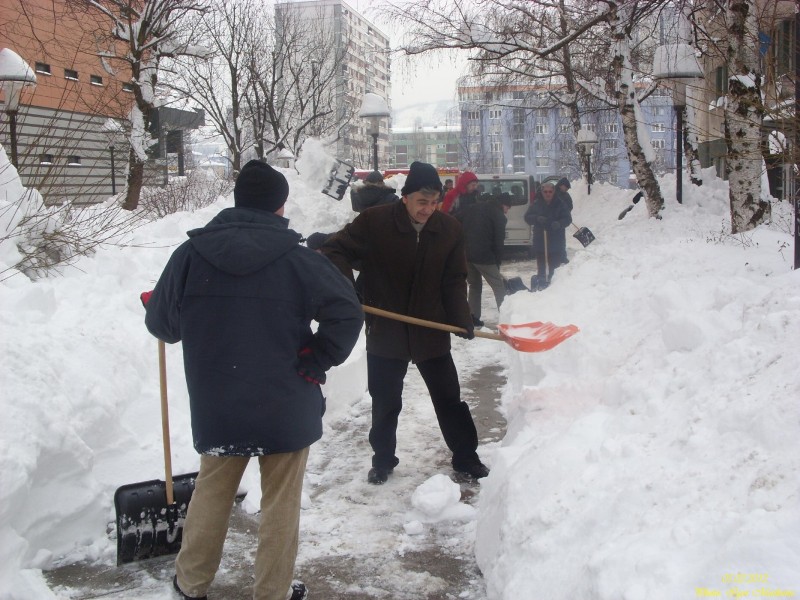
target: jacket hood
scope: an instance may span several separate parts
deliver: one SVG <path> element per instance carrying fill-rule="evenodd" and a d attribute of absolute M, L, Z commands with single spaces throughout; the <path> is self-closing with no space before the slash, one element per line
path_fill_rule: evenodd
<path fill-rule="evenodd" d="M 467 185 L 473 181 L 475 181 L 478 179 L 475 173 L 469 171 L 465 171 L 458 177 L 455 185 L 453 189 L 457 190 L 458 194 L 462 194 L 466 192 Z"/>
<path fill-rule="evenodd" d="M 224 209 L 204 227 L 188 231 L 191 245 L 201 256 L 219 270 L 234 275 L 240 276 L 256 272 L 299 245 L 301 238 L 300 234 L 288 228 L 288 220 L 273 213 L 252 209 L 235 207 Z"/>

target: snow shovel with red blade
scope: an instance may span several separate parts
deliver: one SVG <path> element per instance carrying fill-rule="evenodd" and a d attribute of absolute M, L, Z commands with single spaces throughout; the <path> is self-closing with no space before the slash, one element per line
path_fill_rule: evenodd
<path fill-rule="evenodd" d="M 578 327 L 574 325 L 560 326 L 550 323 L 532 322 L 519 325 L 512 325 L 502 324 L 498 326 L 499 334 L 483 332 L 479 330 L 473 331 L 476 337 L 501 341 L 505 342 L 516 350 L 523 352 L 539 352 L 548 350 L 553 348 L 579 331 Z M 454 333 L 466 333 L 466 329 L 454 326 L 408 316 L 368 306 L 362 305 L 364 312 L 391 319 L 416 325 Z"/>
<path fill-rule="evenodd" d="M 194 490 L 197 472 L 172 477 L 165 355 L 165 343 L 159 339 L 158 344 L 162 426 L 165 468 L 165 480 L 153 480 L 121 486 L 115 491 L 114 500 L 116 512 L 117 540 L 117 565 L 131 562 L 176 553 L 180 550 L 183 527 L 189 502 Z"/>

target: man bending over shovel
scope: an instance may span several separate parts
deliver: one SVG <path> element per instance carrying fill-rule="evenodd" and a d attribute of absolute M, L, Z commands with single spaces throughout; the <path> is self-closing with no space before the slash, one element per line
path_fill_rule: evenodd
<path fill-rule="evenodd" d="M 330 367 L 342 363 L 353 349 L 363 322 L 363 312 L 351 284 L 325 257 L 299 244 L 302 236 L 289 229 L 283 214 L 289 188 L 283 174 L 254 159 L 243 167 L 234 187 L 235 207 L 223 209 L 207 226 L 188 232 L 189 238 L 173 253 L 146 306 L 146 324 L 151 334 L 168 343 L 182 341 L 195 449 L 201 454 L 200 468 L 186 518 L 173 584 L 182 599 L 204 599 L 219 566 L 233 503 L 242 476 L 251 457 L 259 457 L 262 495 L 253 595 L 254 600 L 300 600 L 308 595 L 304 584 L 292 581 L 297 551 L 302 484 L 310 445 L 321 437 L 325 401 L 320 388 Z M 311 321 L 318 321 L 317 333 L 311 333 Z"/>

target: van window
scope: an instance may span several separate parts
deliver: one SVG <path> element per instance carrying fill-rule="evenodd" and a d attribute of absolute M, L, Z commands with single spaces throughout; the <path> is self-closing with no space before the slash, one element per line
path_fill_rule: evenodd
<path fill-rule="evenodd" d="M 527 182 L 525 178 L 513 179 L 484 179 L 479 177 L 479 189 L 481 193 L 479 200 L 498 199 L 501 194 L 506 193 L 511 197 L 512 202 L 512 206 L 523 205 L 528 203 L 527 186 Z"/>

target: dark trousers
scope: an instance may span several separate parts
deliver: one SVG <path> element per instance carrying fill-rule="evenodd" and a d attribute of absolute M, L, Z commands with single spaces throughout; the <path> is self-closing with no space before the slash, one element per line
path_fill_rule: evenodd
<path fill-rule="evenodd" d="M 417 366 L 428 389 L 445 442 L 453 454 L 453 461 L 462 461 L 477 458 L 478 437 L 474 423 L 467 404 L 461 400 L 458 376 L 451 354 L 420 362 Z M 394 468 L 400 461 L 395 455 L 398 418 L 402 408 L 402 394 L 404 378 L 407 372 L 409 362 L 402 359 L 391 359 L 367 354 L 368 374 L 368 387 L 372 400 L 372 426 L 368 437 L 374 453 L 372 460 L 372 467 Z"/>

